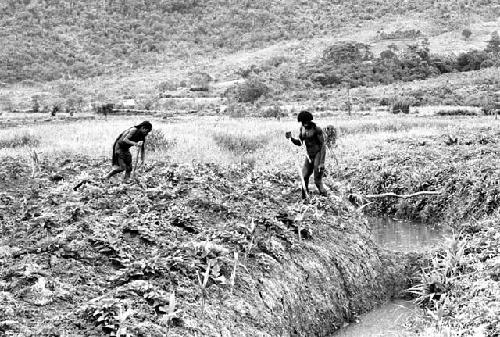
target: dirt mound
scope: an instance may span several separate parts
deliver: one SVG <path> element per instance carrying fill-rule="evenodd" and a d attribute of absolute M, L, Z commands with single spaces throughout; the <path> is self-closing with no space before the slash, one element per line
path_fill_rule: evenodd
<path fill-rule="evenodd" d="M 101 180 L 105 160 L 74 157 L 54 162 L 42 162 L 42 171 L 38 178 L 28 180 L 30 168 L 14 159 L 5 159 L 6 167 L 16 167 L 17 180 L 8 172 L 1 172 L 3 188 L 0 197 L 3 220 L 0 248 L 0 318 L 0 331 L 13 332 L 21 336 L 98 335 L 123 336 L 182 336 L 198 334 L 224 336 L 326 335 L 405 287 L 410 270 L 405 270 L 407 257 L 396 257 L 379 250 L 369 237 L 367 222 L 347 205 L 332 198 L 314 197 L 308 206 L 299 201 L 299 186 L 292 173 L 252 170 L 246 166 L 223 167 L 207 164 L 173 165 L 162 163 L 146 166 L 136 180 L 128 184 Z"/>

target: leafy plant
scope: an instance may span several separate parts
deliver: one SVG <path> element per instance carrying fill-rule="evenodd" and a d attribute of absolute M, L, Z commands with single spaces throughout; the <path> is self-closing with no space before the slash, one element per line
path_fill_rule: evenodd
<path fill-rule="evenodd" d="M 87 320 L 94 322 L 97 326 L 101 326 L 102 330 L 107 334 L 115 334 L 120 337 L 122 333 L 126 333 L 126 328 L 123 324 L 127 318 L 135 313 L 135 311 L 131 309 L 125 309 L 123 303 L 116 299 L 112 298 L 104 298 L 83 306 L 80 311 Z"/>
<path fill-rule="evenodd" d="M 151 133 L 147 136 L 146 145 L 148 149 L 154 152 L 163 151 L 167 151 L 177 145 L 177 139 L 170 139 L 166 137 L 163 131 L 154 129 Z"/>
<path fill-rule="evenodd" d="M 202 299 L 201 311 L 203 318 L 204 316 L 205 310 L 205 306 L 207 295 L 207 291 L 208 283 L 210 276 L 210 269 L 212 265 L 212 263 L 210 259 L 205 267 L 205 271 L 202 278 L 197 269 L 196 273 L 198 282 L 198 286 L 200 290 Z"/>

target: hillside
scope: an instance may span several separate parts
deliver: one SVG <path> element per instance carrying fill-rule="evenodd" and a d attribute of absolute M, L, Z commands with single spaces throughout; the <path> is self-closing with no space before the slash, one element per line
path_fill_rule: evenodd
<path fill-rule="evenodd" d="M 496 19 L 500 13 L 500 5 L 494 0 L 484 0 L 458 6 L 452 1 L 425 0 L 416 4 L 412 2 L 372 0 L 368 1 L 354 0 L 344 2 L 288 0 L 285 7 L 279 0 L 265 1 L 248 1 L 214 0 L 208 1 L 188 0 L 120 1 L 26 0 L 21 2 L 3 1 L 0 5 L 0 34 L 3 48 L 0 52 L 0 81 L 10 83 L 26 80 L 45 81 L 61 78 L 69 79 L 90 77 L 122 71 L 160 65 L 180 60 L 189 61 L 197 57 L 215 56 L 253 48 L 262 48 L 282 41 L 334 35 L 339 29 L 396 15 L 411 16 L 421 14 L 425 18 L 431 18 L 436 28 L 462 24 L 476 15 L 487 20 Z"/>

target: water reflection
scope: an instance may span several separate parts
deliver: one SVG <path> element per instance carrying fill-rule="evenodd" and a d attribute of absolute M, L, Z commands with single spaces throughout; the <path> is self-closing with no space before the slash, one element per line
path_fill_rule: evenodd
<path fill-rule="evenodd" d="M 399 221 L 389 218 L 371 218 L 368 220 L 371 225 L 373 238 L 379 245 L 385 248 L 396 251 L 408 252 L 412 251 L 417 252 L 427 250 L 442 244 L 445 240 L 445 238 L 451 236 L 451 230 L 438 225 L 434 225 L 417 222 L 405 221 Z"/>
<path fill-rule="evenodd" d="M 412 303 L 401 300 L 387 303 L 372 311 L 364 315 L 360 319 L 360 323 L 356 324 L 352 324 L 347 327 L 340 330 L 333 334 L 333 337 L 411 337 L 417 335 L 405 329 L 406 323 L 410 317 L 415 314 L 415 307 Z"/>

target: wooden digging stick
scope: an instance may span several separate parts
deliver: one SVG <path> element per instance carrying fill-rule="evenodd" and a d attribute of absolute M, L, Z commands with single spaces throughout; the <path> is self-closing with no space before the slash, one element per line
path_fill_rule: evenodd
<path fill-rule="evenodd" d="M 136 176 L 136 172 L 138 165 L 139 155 L 141 154 L 142 148 L 140 147 L 138 147 L 136 153 L 136 157 L 134 163 L 133 171 L 133 175 Z"/>
<path fill-rule="evenodd" d="M 438 195 L 442 193 L 442 191 L 421 191 L 412 194 L 406 195 L 398 195 L 394 193 L 390 192 L 391 193 L 386 193 L 375 195 L 365 195 L 364 197 L 369 199 L 374 198 L 390 197 L 403 198 L 403 199 L 424 195 Z"/>
<path fill-rule="evenodd" d="M 300 179 L 301 179 L 301 185 L 306 197 L 306 199 L 309 199 L 309 195 L 307 191 L 306 185 L 304 179 L 302 175 L 302 170 L 301 172 L 300 164 L 297 162 L 296 164 Z"/>

